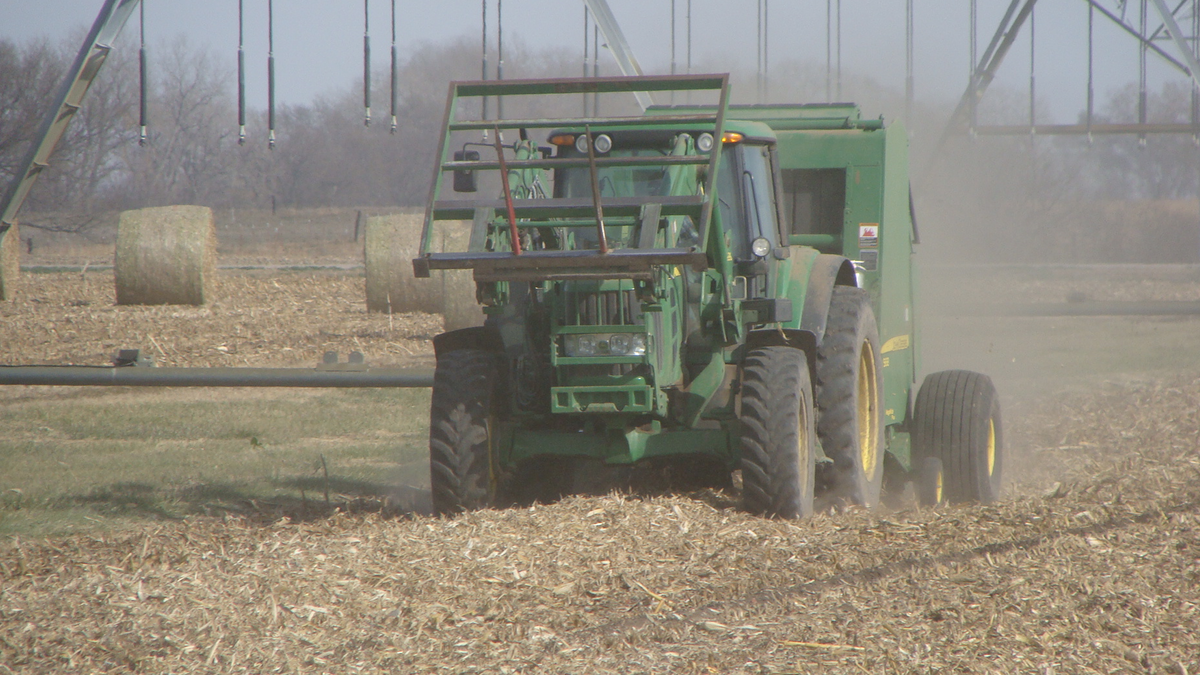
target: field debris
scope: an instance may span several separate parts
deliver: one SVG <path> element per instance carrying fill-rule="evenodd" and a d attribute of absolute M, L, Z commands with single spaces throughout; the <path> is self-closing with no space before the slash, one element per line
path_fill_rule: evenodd
<path fill-rule="evenodd" d="M 998 505 L 823 514 L 806 521 L 769 521 L 738 512 L 734 496 L 721 493 L 570 498 L 556 504 L 467 514 L 454 519 L 337 513 L 311 521 L 257 522 L 244 517 L 193 518 L 132 533 L 41 541 L 12 540 L 0 546 L 0 672 L 725 672 L 983 672 L 997 664 L 1005 672 L 1200 672 L 1200 466 L 1199 381 L 1124 384 L 1016 407 L 1009 419 L 1024 421 L 1011 435 L 1016 480 Z"/>
<path fill-rule="evenodd" d="M 756 519 L 737 511 L 737 494 L 613 495 L 438 519 L 388 508 L 329 508 L 312 492 L 313 512 L 287 518 L 269 507 L 158 523 L 136 531 L 0 542 L 0 673 L 107 672 L 442 672 L 519 673 L 1097 672 L 1200 673 L 1200 379 L 1179 375 L 1164 379 L 1125 380 L 1027 400 L 1005 398 L 1006 441 L 1010 450 L 1005 499 L 995 505 L 869 512 L 853 509 L 797 522 Z M 366 314 L 362 276 L 342 273 L 221 273 L 222 297 L 209 307 L 116 307 L 110 271 L 23 275 L 20 300 L 0 305 L 0 362 L 106 364 L 114 349 L 142 347 L 165 366 L 313 365 L 325 350 L 366 352 L 371 363 L 408 365 L 430 360 L 438 316 Z M 8 491 L 0 504 L 21 504 L 21 491 Z"/>
<path fill-rule="evenodd" d="M 365 312 L 363 276 L 341 272 L 268 273 L 220 271 L 220 297 L 205 307 L 177 306 L 116 306 L 112 270 L 69 274 L 23 274 L 21 299 L 13 303 L 0 303 L 0 321 L 5 325 L 5 339 L 0 342 L 0 363 L 107 365 L 118 348 L 141 349 L 163 366 L 315 366 L 325 351 L 365 353 L 371 365 L 427 365 L 432 363 L 432 337 L 442 331 L 441 316 L 411 312 L 391 317 Z"/>

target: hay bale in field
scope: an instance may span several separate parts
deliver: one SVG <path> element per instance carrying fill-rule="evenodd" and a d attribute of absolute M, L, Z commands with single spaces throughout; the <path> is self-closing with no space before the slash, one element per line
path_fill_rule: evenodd
<path fill-rule="evenodd" d="M 421 213 L 369 217 L 366 222 L 364 254 L 368 311 L 398 313 L 417 311 L 444 316 L 446 330 L 483 324 L 483 314 L 475 299 L 475 285 L 470 270 L 444 272 L 435 270 L 429 279 L 415 279 L 412 268 L 412 259 L 418 255 L 423 219 Z M 433 251 L 466 251 L 471 223 L 440 223 L 433 235 Z"/>
<path fill-rule="evenodd" d="M 441 289 L 437 279 L 418 279 L 414 277 L 411 260 L 416 256 L 420 244 L 423 216 L 417 213 L 367 217 L 364 241 L 364 257 L 367 307 L 369 311 L 395 314 L 409 312 L 440 313 L 441 306 L 440 299 Z"/>
<path fill-rule="evenodd" d="M 442 311 L 445 331 L 483 325 L 484 315 L 481 307 L 476 300 L 476 287 L 472 271 L 468 270 L 442 271 Z M 451 224 L 442 230 L 441 251 L 464 251 L 468 248 L 471 226 L 469 222 Z"/>
<path fill-rule="evenodd" d="M 121 212 L 114 265 L 117 305 L 150 305 L 163 304 L 202 305 L 213 300 L 216 280 L 216 239 L 212 209 L 199 206 L 170 206 Z"/>
<path fill-rule="evenodd" d="M 5 231 L 0 232 L 0 301 L 10 301 L 14 299 L 19 278 L 19 249 L 20 239 L 17 224 L 15 223 Z"/>

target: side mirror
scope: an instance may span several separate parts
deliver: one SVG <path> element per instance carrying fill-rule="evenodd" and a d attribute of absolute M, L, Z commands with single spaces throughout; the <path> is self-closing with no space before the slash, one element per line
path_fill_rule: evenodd
<path fill-rule="evenodd" d="M 455 192 L 476 192 L 478 188 L 474 170 L 466 169 L 458 169 L 454 171 L 453 182 L 453 188 Z M 454 161 L 478 161 L 481 154 L 477 151 L 471 151 L 463 150 L 461 151 L 455 151 L 453 157 Z"/>

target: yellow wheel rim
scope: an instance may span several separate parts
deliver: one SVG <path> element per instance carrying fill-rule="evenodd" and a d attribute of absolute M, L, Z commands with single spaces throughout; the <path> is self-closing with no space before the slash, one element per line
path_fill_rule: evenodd
<path fill-rule="evenodd" d="M 810 449 L 808 446 L 808 425 L 809 423 L 805 399 L 802 398 L 798 414 L 797 435 L 797 447 L 798 465 L 801 471 L 805 471 L 807 466 Z"/>
<path fill-rule="evenodd" d="M 944 475 L 942 471 L 939 471 L 936 476 L 935 481 L 934 500 L 934 504 L 939 504 L 943 502 L 944 488 Z"/>
<path fill-rule="evenodd" d="M 987 464 L 988 476 L 994 475 L 996 454 L 995 428 L 993 419 L 988 419 L 988 426 L 987 449 Z"/>
<path fill-rule="evenodd" d="M 857 388 L 857 422 L 861 464 L 864 474 L 869 477 L 874 475 L 878 462 L 877 410 L 876 405 L 878 394 L 878 381 L 874 353 L 870 342 L 864 340 L 860 354 Z"/>

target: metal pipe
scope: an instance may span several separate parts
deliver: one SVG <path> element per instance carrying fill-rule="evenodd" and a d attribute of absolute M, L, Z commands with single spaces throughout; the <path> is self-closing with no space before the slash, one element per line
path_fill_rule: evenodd
<path fill-rule="evenodd" d="M 364 4 L 363 73 L 364 78 L 363 101 L 365 113 L 364 114 L 364 126 L 369 127 L 371 123 L 371 68 L 370 45 L 369 22 L 369 0 L 364 0 Z"/>
<path fill-rule="evenodd" d="M 507 166 L 499 126 L 495 126 L 494 146 L 496 150 L 510 230 L 510 236 L 512 240 L 512 254 L 518 256 L 522 253 L 518 228 L 516 224 L 516 219 Z"/>
<path fill-rule="evenodd" d="M 390 113 L 390 134 L 396 134 L 398 125 L 398 60 L 395 0 L 391 0 L 391 27 L 392 39 L 391 46 Z"/>
<path fill-rule="evenodd" d="M 482 28 L 481 32 L 482 36 L 482 67 L 481 80 L 486 81 L 489 79 L 488 49 L 487 38 L 487 0 L 482 0 L 482 15 L 481 24 Z M 482 108 L 482 120 L 487 120 L 489 117 L 489 97 L 484 95 L 481 102 Z M 488 132 L 484 129 L 483 133 L 483 137 L 486 142 Z"/>
<path fill-rule="evenodd" d="M 756 20 L 756 102 L 762 104 L 762 49 L 763 19 L 762 0 L 756 0 L 756 7 L 757 11 Z"/>
<path fill-rule="evenodd" d="M 130 16 L 138 6 L 140 0 L 106 0 L 59 88 L 24 157 L 13 173 L 14 178 L 0 195 L 0 240 L 6 235 L 10 227 L 15 224 L 17 214 L 38 177 L 49 164 L 54 149 L 82 104 L 85 95 L 111 50 L 113 42 Z"/>
<path fill-rule="evenodd" d="M 1109 124 L 1093 122 L 1090 126 L 1086 124 L 1037 124 L 1032 131 L 1037 135 L 1104 135 L 1191 134 L 1195 132 L 1195 127 L 1190 123 L 1119 123 Z M 976 128 L 976 134 L 980 135 L 995 136 L 1030 135 L 1030 127 L 1026 124 L 1020 125 L 984 125 Z"/>
<path fill-rule="evenodd" d="M 275 127 L 276 117 L 275 94 L 275 62 L 273 46 L 273 0 L 268 0 L 268 42 L 269 46 L 268 61 L 268 148 L 274 150 L 276 139 Z"/>
<path fill-rule="evenodd" d="M 590 125 L 584 127 L 587 143 L 589 173 L 591 184 L 593 201 L 597 222 L 597 228 L 599 252 L 606 255 L 609 251 L 607 242 L 603 211 L 599 189 L 598 174 L 594 149 L 594 137 L 591 132 Z"/>
<path fill-rule="evenodd" d="M 1086 123 L 1088 140 L 1089 144 L 1093 141 L 1093 136 L 1091 129 L 1093 123 L 1094 109 L 1094 6 L 1090 4 L 1088 6 L 1088 58 L 1087 56 L 1088 66 L 1087 98 L 1086 111 Z"/>
<path fill-rule="evenodd" d="M 1192 0 L 1193 34 L 1192 45 L 1193 49 L 1192 54 L 1194 59 L 1200 62 L 1200 0 Z M 1200 85 L 1193 76 L 1191 116 L 1191 123 L 1200 130 Z M 1194 144 L 1200 145 L 1200 134 L 1194 132 L 1193 137 Z M 1200 76 L 1200 72 L 1195 74 Z"/>
<path fill-rule="evenodd" d="M 1155 8 L 1161 16 L 1170 38 L 1182 55 L 1187 66 L 1188 74 L 1194 84 L 1200 83 L 1200 63 L 1192 50 L 1188 48 L 1186 39 L 1172 13 L 1163 0 L 1154 0 Z"/>
<path fill-rule="evenodd" d="M 836 35 L 837 39 L 836 46 L 836 54 L 837 98 L 840 102 L 843 98 L 842 91 L 842 11 L 841 0 L 836 0 Z"/>
<path fill-rule="evenodd" d="M 599 26 L 593 21 L 593 60 L 592 64 L 593 70 L 593 78 L 599 78 L 599 47 L 600 37 Z M 594 116 L 599 116 L 599 92 L 598 90 L 593 93 L 593 101 L 591 114 Z"/>
<path fill-rule="evenodd" d="M 238 73 L 238 122 L 239 128 L 238 145 L 244 145 L 246 138 L 246 94 L 245 71 L 244 30 L 244 0 L 238 0 L 238 49 L 237 53 Z"/>
<path fill-rule="evenodd" d="M 1142 37 L 1139 47 L 1139 86 L 1138 109 L 1138 122 L 1143 125 L 1147 123 L 1147 45 L 1149 41 L 1145 38 L 1147 31 L 1148 0 L 1142 0 L 1140 4 L 1140 33 Z M 1138 136 L 1139 147 L 1145 147 L 1147 138 L 1142 134 Z"/>
<path fill-rule="evenodd" d="M 139 146 L 145 146 L 148 142 L 147 128 L 148 124 L 148 63 L 145 36 L 145 2 L 142 2 L 139 7 L 140 22 L 139 73 L 140 94 L 139 109 L 139 125 L 140 129 Z"/>
<path fill-rule="evenodd" d="M 1122 18 L 1110 11 L 1102 5 L 1098 4 L 1098 0 L 1087 0 L 1091 6 L 1130 35 L 1136 38 L 1148 49 L 1155 52 L 1159 56 L 1172 65 L 1182 73 L 1190 76 L 1190 70 L 1187 66 L 1154 43 L 1146 41 L 1144 36 L 1124 22 Z"/>
<path fill-rule="evenodd" d="M 676 0 L 671 0 L 670 6 L 671 12 L 671 74 L 675 75 L 677 71 L 676 56 Z M 585 5 L 585 20 L 587 10 Z M 671 93 L 673 97 L 674 92 Z"/>
<path fill-rule="evenodd" d="M 905 122 L 911 133 L 913 124 L 912 118 L 914 97 L 914 23 L 913 0 L 907 0 L 906 7 L 906 77 L 905 100 Z"/>
<path fill-rule="evenodd" d="M 433 387 L 433 371 L 426 369 L 371 368 L 363 370 L 331 370 L 292 368 L 169 368 L 134 366 L 117 367 L 103 366 L 0 366 L 0 385 L 65 386 L 210 387 L 294 387 L 335 388 L 372 387 L 401 388 Z"/>
<path fill-rule="evenodd" d="M 832 102 L 832 0 L 826 0 L 826 9 L 826 102 Z"/>
<path fill-rule="evenodd" d="M 497 48 L 498 52 L 497 67 L 497 81 L 504 79 L 503 33 L 502 12 L 502 0 L 497 0 Z M 504 119 L 503 104 L 503 95 L 497 95 L 497 119 Z"/>
<path fill-rule="evenodd" d="M 583 7 L 583 77 L 588 77 L 588 36 L 590 33 L 588 22 L 588 7 L 585 1 Z M 583 91 L 583 117 L 588 117 L 588 96 L 587 91 Z"/>
<path fill-rule="evenodd" d="M 970 23 L 969 46 L 970 53 L 969 60 L 969 89 L 972 93 L 970 97 L 970 117 L 969 130 L 971 134 L 978 124 L 977 67 L 977 0 L 971 0 L 969 7 L 969 19 Z"/>
<path fill-rule="evenodd" d="M 1036 15 L 1035 10 L 1031 10 L 1029 18 L 1030 34 L 1030 64 L 1029 87 L 1029 126 L 1031 136 L 1035 134 L 1036 122 L 1036 92 L 1035 75 L 1036 53 L 1035 49 L 1036 45 Z"/>
<path fill-rule="evenodd" d="M 687 13 L 686 17 L 687 39 L 687 51 L 686 55 L 687 69 L 687 74 L 691 74 L 692 70 L 692 0 L 687 0 Z"/>

